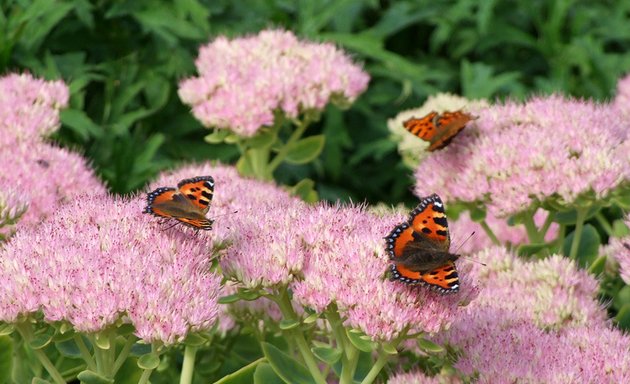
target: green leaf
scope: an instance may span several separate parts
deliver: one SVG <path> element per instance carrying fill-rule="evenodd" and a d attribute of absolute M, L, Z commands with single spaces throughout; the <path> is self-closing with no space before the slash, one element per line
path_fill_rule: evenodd
<path fill-rule="evenodd" d="M 0 322 L 0 336 L 10 335 L 14 330 L 14 326 L 10 324 Z"/>
<path fill-rule="evenodd" d="M 11 337 L 7 336 L 0 336 L 0 383 L 7 383 L 11 382 L 12 363 L 13 355 L 13 342 Z"/>
<path fill-rule="evenodd" d="M 444 347 L 424 338 L 422 338 L 418 340 L 418 345 L 420 349 L 428 353 L 440 353 L 444 351 Z"/>
<path fill-rule="evenodd" d="M 253 170 L 249 161 L 246 155 L 242 155 L 238 160 L 236 164 L 236 167 L 240 175 L 245 177 L 254 175 Z"/>
<path fill-rule="evenodd" d="M 398 353 L 398 352 L 397 348 L 393 345 L 389 343 L 384 343 L 382 346 L 384 352 L 390 355 L 397 355 Z"/>
<path fill-rule="evenodd" d="M 257 365 L 253 377 L 253 384 L 286 384 L 275 372 L 271 365 L 266 363 L 262 363 Z M 238 378 L 240 379 L 237 382 L 232 380 L 223 382 L 223 379 L 220 384 L 247 384 L 252 382 L 250 378 L 247 378 L 247 380 Z"/>
<path fill-rule="evenodd" d="M 486 210 L 475 206 L 476 207 L 469 207 L 469 214 L 472 221 L 476 222 L 480 222 L 486 219 Z"/>
<path fill-rule="evenodd" d="M 349 329 L 346 332 L 349 339 L 354 346 L 361 351 L 366 352 L 370 352 L 376 349 L 376 344 L 369 339 L 362 331 Z"/>
<path fill-rule="evenodd" d="M 303 320 L 304 324 L 310 324 L 316 322 L 319 317 L 319 314 L 317 313 L 312 313 L 312 314 L 308 316 Z"/>
<path fill-rule="evenodd" d="M 82 139 L 80 140 L 86 141 L 92 138 L 100 138 L 103 134 L 101 127 L 94 123 L 88 115 L 83 111 L 72 109 L 66 109 L 60 112 L 60 116 L 61 122 L 69 128 Z"/>
<path fill-rule="evenodd" d="M 560 224 L 565 225 L 575 225 L 577 220 L 577 210 L 569 210 L 567 211 L 563 211 L 555 213 L 554 221 Z M 585 217 L 585 221 L 589 219 L 595 215 L 599 210 L 602 206 L 592 206 L 588 211 Z"/>
<path fill-rule="evenodd" d="M 239 289 L 239 290 L 237 294 L 242 300 L 251 301 L 255 300 L 261 297 L 261 292 L 257 290 L 253 289 L 252 290 L 244 289 Z"/>
<path fill-rule="evenodd" d="M 264 148 L 271 147 L 277 139 L 277 135 L 275 130 L 270 129 L 264 129 L 263 131 L 258 133 L 254 136 L 246 140 L 247 146 L 253 148 Z"/>
<path fill-rule="evenodd" d="M 531 256 L 543 250 L 548 249 L 548 245 L 545 243 L 537 243 L 533 244 L 524 244 L 520 245 L 517 247 L 517 251 L 518 255 L 523 256 Z"/>
<path fill-rule="evenodd" d="M 77 380 L 78 378 L 82 383 L 89 384 L 113 384 L 114 380 L 106 377 L 98 373 L 88 370 L 80 372 L 77 376 Z"/>
<path fill-rule="evenodd" d="M 38 377 L 34 377 L 31 382 L 31 384 L 53 384 L 49 381 L 44 379 L 42 379 Z"/>
<path fill-rule="evenodd" d="M 279 328 L 283 330 L 289 330 L 297 327 L 301 324 L 298 320 L 294 319 L 282 319 L 279 324 Z"/>
<path fill-rule="evenodd" d="M 231 132 L 225 129 L 216 129 L 211 133 L 205 136 L 204 139 L 207 142 L 211 144 L 217 144 L 222 143 L 225 139 L 230 133 Z"/>
<path fill-rule="evenodd" d="M 304 365 L 290 356 L 283 352 L 273 345 L 262 341 L 261 346 L 263 353 L 277 375 L 287 383 L 298 384 L 306 383 L 310 384 L 315 383 L 308 370 Z"/>
<path fill-rule="evenodd" d="M 54 335 L 54 331 L 52 328 L 48 328 L 43 332 L 41 332 L 35 335 L 34 338 L 29 341 L 29 346 L 34 349 L 40 349 L 45 347 L 51 342 Z"/>
<path fill-rule="evenodd" d="M 240 297 L 238 294 L 231 294 L 233 295 L 229 295 L 221 297 L 218 299 L 218 303 L 221 304 L 229 304 L 237 302 L 242 299 Z"/>
<path fill-rule="evenodd" d="M 630 304 L 624 304 L 619 311 L 615 317 L 615 320 L 620 328 L 624 330 L 630 330 Z"/>
<path fill-rule="evenodd" d="M 620 219 L 613 221 L 612 226 L 613 230 L 612 231 L 612 235 L 615 237 L 624 237 L 628 235 L 630 235 L 630 228 L 625 224 L 624 220 Z"/>
<path fill-rule="evenodd" d="M 160 359 L 157 353 L 152 352 L 141 356 L 138 359 L 137 365 L 142 369 L 149 370 L 151 370 L 157 368 L 160 362 Z"/>
<path fill-rule="evenodd" d="M 315 136 L 307 137 L 292 144 L 288 149 L 287 155 L 285 159 L 287 163 L 296 164 L 305 164 L 311 162 L 320 155 L 324 147 L 325 141 L 325 135 L 316 135 Z"/>
<path fill-rule="evenodd" d="M 583 228 L 577 254 L 577 261 L 579 265 L 585 268 L 589 267 L 596 259 L 598 257 L 599 247 L 601 243 L 601 239 L 595 227 L 590 224 L 586 224 Z M 569 254 L 575 234 L 575 230 L 565 238 L 563 245 L 563 254 L 568 257 Z"/>
<path fill-rule="evenodd" d="M 79 349 L 74 340 L 66 340 L 62 341 L 55 342 L 55 347 L 63 356 L 71 358 L 81 358 L 81 353 Z"/>
<path fill-rule="evenodd" d="M 95 334 L 95 344 L 101 349 L 105 350 L 109 350 L 110 346 L 110 340 L 109 335 L 105 332 L 100 332 Z"/>
<path fill-rule="evenodd" d="M 305 178 L 292 187 L 291 188 L 291 194 L 300 198 L 306 202 L 313 203 L 318 201 L 318 195 L 314 188 L 315 184 L 314 181 L 308 178 Z"/>
<path fill-rule="evenodd" d="M 313 347 L 311 349 L 314 355 L 320 360 L 327 363 L 327 364 L 332 365 L 336 363 L 341 357 L 343 353 L 341 349 L 329 347 Z"/>
<path fill-rule="evenodd" d="M 600 256 L 592 263 L 588 269 L 588 271 L 592 274 L 596 276 L 601 274 L 604 272 L 606 264 L 607 258 L 606 256 Z"/>
<path fill-rule="evenodd" d="M 184 344 L 188 346 L 198 347 L 204 345 L 207 341 L 207 339 L 201 335 L 197 333 L 189 333 L 185 339 L 183 343 Z"/>

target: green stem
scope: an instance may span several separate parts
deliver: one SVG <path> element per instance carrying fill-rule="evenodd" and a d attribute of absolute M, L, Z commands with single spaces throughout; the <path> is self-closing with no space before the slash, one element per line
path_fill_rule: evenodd
<path fill-rule="evenodd" d="M 135 343 L 135 336 L 129 336 L 114 363 L 113 370 L 114 377 L 118 371 L 122 366 L 126 360 L 130 352 L 132 347 Z"/>
<path fill-rule="evenodd" d="M 553 222 L 554 218 L 554 214 L 552 212 L 548 212 L 548 214 L 546 218 L 544 223 L 539 232 L 543 242 L 545 238 L 550 227 Z"/>
<path fill-rule="evenodd" d="M 533 211 L 529 211 L 522 214 L 524 227 L 525 226 L 529 241 L 532 244 L 541 243 L 542 239 L 540 238 L 540 234 L 537 228 L 533 219 Z"/>
<path fill-rule="evenodd" d="M 586 209 L 577 208 L 576 210 L 577 214 L 576 225 L 574 232 L 573 240 L 571 245 L 569 257 L 574 260 L 576 260 L 582 233 L 585 219 L 588 210 Z"/>
<path fill-rule="evenodd" d="M 327 384 L 318 367 L 316 360 L 305 339 L 303 334 L 296 328 L 283 331 L 284 333 L 293 338 L 311 375 L 317 384 Z M 297 316 L 291 304 L 286 287 L 283 287 L 279 296 L 275 300 L 278 304 L 284 318 L 288 320 L 296 319 Z"/>
<path fill-rule="evenodd" d="M 386 363 L 388 358 L 388 354 L 381 350 L 380 349 L 378 357 L 376 361 L 368 373 L 362 381 L 361 384 L 369 384 L 373 382 L 376 378 Z"/>
<path fill-rule="evenodd" d="M 347 360 L 343 362 L 342 371 L 340 377 L 340 384 L 352 384 L 354 381 L 354 377 L 359 357 L 359 353 L 357 349 L 350 343 L 350 347 L 346 349 Z"/>
<path fill-rule="evenodd" d="M 480 222 L 480 224 L 486 233 L 487 235 L 495 245 L 501 245 L 501 243 L 489 226 L 486 221 L 485 219 Z"/>
<path fill-rule="evenodd" d="M 214 383 L 215 384 L 223 384 L 231 382 L 231 379 L 240 375 L 241 372 L 244 372 L 265 361 L 265 357 L 262 357 L 234 372 L 223 377 L 219 380 Z"/>
<path fill-rule="evenodd" d="M 90 354 L 89 350 L 83 340 L 82 336 L 79 334 L 74 334 L 74 340 L 80 352 L 83 359 L 86 363 L 88 368 L 93 371 L 97 370 L 95 361 L 91 354 Z"/>
<path fill-rule="evenodd" d="M 180 384 L 188 384 L 192 383 L 193 373 L 194 373 L 195 359 L 196 353 L 198 348 L 193 346 L 188 345 L 185 348 L 183 364 L 181 373 L 180 378 Z"/>
<path fill-rule="evenodd" d="M 292 145 L 298 140 L 299 140 L 306 130 L 310 122 L 307 118 L 302 122 L 297 124 L 296 128 L 287 141 L 282 147 L 277 154 L 269 164 L 267 168 L 269 174 L 272 174 L 275 170 L 282 162 L 286 157 Z"/>
<path fill-rule="evenodd" d="M 49 359 L 42 349 L 31 349 L 39 361 L 49 374 L 54 382 L 58 384 L 67 384 L 60 372 L 56 369 L 54 365 Z M 17 325 L 16 324 L 16 328 L 26 342 L 26 346 L 32 339 L 32 330 L 29 324 L 24 322 Z"/>
<path fill-rule="evenodd" d="M 609 237 L 613 237 L 613 228 L 605 217 L 600 210 L 595 215 L 595 217 L 598 222 L 602 227 Z"/>
<path fill-rule="evenodd" d="M 97 344 L 95 335 L 91 335 L 90 337 L 90 341 L 93 347 L 94 354 L 96 365 L 96 372 L 101 373 L 103 373 L 105 364 L 104 360 L 103 351 Z"/>
<path fill-rule="evenodd" d="M 138 384 L 146 384 L 149 382 L 149 378 L 153 370 L 154 369 L 145 369 L 142 374 L 138 382 Z"/>

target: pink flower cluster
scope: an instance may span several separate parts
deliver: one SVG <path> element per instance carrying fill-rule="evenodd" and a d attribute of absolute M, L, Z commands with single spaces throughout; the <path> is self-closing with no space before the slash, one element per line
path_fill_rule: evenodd
<path fill-rule="evenodd" d="M 626 236 L 622 238 L 611 238 L 609 245 L 605 247 L 605 250 L 601 253 L 608 255 L 618 262 L 619 266 L 619 272 L 622 279 L 626 284 L 630 285 L 630 236 Z M 630 229 L 630 215 L 626 217 L 625 224 Z"/>
<path fill-rule="evenodd" d="M 61 81 L 47 81 L 35 78 L 29 74 L 10 74 L 0 78 L 0 148 L 18 141 L 32 142 L 41 140 L 42 136 L 52 133 L 59 126 L 59 110 L 67 106 L 69 95 L 68 87 Z"/>
<path fill-rule="evenodd" d="M 47 322 L 68 321 L 78 332 L 97 332 L 120 321 L 133 324 L 137 336 L 148 342 L 159 340 L 165 343 L 180 342 L 189 332 L 209 329 L 216 320 L 218 309 L 217 299 L 221 278 L 210 272 L 209 244 L 207 238 L 185 236 L 181 231 L 161 231 L 155 219 L 141 213 L 144 201 L 139 199 L 128 201 L 99 196 L 85 196 L 61 207 L 45 224 L 20 231 L 0 251 L 0 320 L 11 323 L 40 310 Z"/>
<path fill-rule="evenodd" d="M 280 111 L 290 118 L 296 118 L 299 114 L 308 110 L 321 110 L 330 102 L 350 103 L 366 89 L 370 77 L 346 55 L 332 44 L 301 41 L 291 32 L 279 30 L 265 30 L 254 36 L 231 39 L 222 36 L 200 49 L 196 65 L 200 76 L 181 81 L 179 95 L 184 103 L 191 105 L 194 116 L 206 126 L 229 129 L 242 136 L 253 136 L 261 127 L 274 125 L 274 111 Z"/>
<path fill-rule="evenodd" d="M 5 194 L 11 191 L 19 191 L 20 199 L 29 207 L 18 223 L 18 228 L 37 224 L 50 215 L 63 203 L 75 199 L 81 195 L 105 195 L 106 189 L 79 155 L 44 142 L 42 135 L 48 134 L 55 130 L 59 124 L 59 109 L 66 106 L 68 99 L 68 89 L 61 81 L 51 82 L 36 79 L 29 75 L 17 75 L 13 74 L 0 78 L 0 168 L 4 170 L 0 175 L 0 192 Z"/>
<path fill-rule="evenodd" d="M 620 79 L 617 84 L 617 93 L 613 103 L 614 108 L 626 119 L 630 119 L 630 74 L 627 74 L 626 76 Z"/>
<path fill-rule="evenodd" d="M 500 248 L 490 248 L 478 253 L 474 257 L 487 263 L 487 267 L 474 266 L 469 274 L 479 279 L 482 289 L 478 297 L 440 338 L 459 348 L 464 353 L 454 366 L 467 375 L 478 374 L 480 383 L 495 383 L 519 381 L 541 383 L 589 382 L 627 382 L 630 378 L 630 356 L 626 353 L 630 347 L 630 337 L 615 329 L 610 328 L 605 311 L 597 301 L 597 281 L 586 272 L 578 269 L 573 262 L 558 256 L 534 262 L 525 262 Z"/>
<path fill-rule="evenodd" d="M 416 171 L 417 184 L 415 191 L 419 197 L 438 190 L 445 201 L 482 202 L 487 203 L 489 213 L 499 218 L 526 210 L 536 201 L 555 200 L 558 204 L 570 205 L 585 194 L 593 194 L 595 198 L 601 198 L 630 176 L 628 164 L 630 149 L 626 126 L 621 116 L 610 106 L 552 96 L 545 98 L 535 98 L 523 104 L 511 102 L 482 109 L 473 112 L 480 117 L 473 125 L 462 132 L 463 137 L 427 159 Z"/>
<path fill-rule="evenodd" d="M 216 182 L 214 198 L 208 217 L 226 214 L 217 218 L 212 235 L 216 248 L 228 247 L 221 251 L 220 264 L 225 274 L 248 288 L 262 287 L 271 291 L 280 285 L 292 288 L 294 302 L 321 311 L 335 303 L 347 321 L 347 325 L 360 329 L 375 339 L 390 340 L 398 336 L 404 328 L 414 331 L 436 332 L 448 326 L 461 310 L 459 305 L 470 300 L 476 293 L 474 286 L 463 273 L 462 290 L 459 294 L 445 297 L 420 287 L 408 287 L 401 283 L 388 281 L 386 274 L 389 262 L 384 250 L 384 236 L 397 224 L 403 221 L 405 215 L 380 217 L 353 206 L 310 206 L 292 197 L 274 185 L 240 177 L 234 168 L 205 164 L 181 169 L 174 173 L 164 175 L 156 185 L 175 185 L 179 179 L 193 175 L 212 175 Z"/>

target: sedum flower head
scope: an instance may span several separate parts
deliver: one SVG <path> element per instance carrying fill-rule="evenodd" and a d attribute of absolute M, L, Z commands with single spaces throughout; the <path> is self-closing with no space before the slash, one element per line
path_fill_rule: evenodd
<path fill-rule="evenodd" d="M 380 217 L 367 213 L 360 207 L 346 206 L 315 206 L 306 215 L 310 223 L 303 235 L 307 250 L 306 261 L 303 271 L 303 278 L 292 284 L 294 299 L 306 306 L 321 312 L 333 303 L 347 319 L 346 325 L 359 329 L 374 339 L 388 341 L 398 337 L 403 332 L 435 332 L 448 327 L 460 310 L 459 305 L 471 299 L 477 293 L 466 274 L 462 274 L 462 291 L 457 295 L 443 296 L 423 287 L 410 287 L 398 282 L 388 281 L 386 273 L 390 261 L 384 251 L 384 237 L 397 224 L 404 220 L 402 215 Z"/>
<path fill-rule="evenodd" d="M 617 85 L 617 93 L 613 101 L 613 105 L 616 110 L 626 119 L 630 119 L 630 74 L 627 74 L 626 76 L 618 80 Z"/>
<path fill-rule="evenodd" d="M 413 117 L 419 118 L 424 116 L 433 111 L 439 112 L 463 110 L 477 115 L 475 111 L 488 106 L 487 100 L 469 100 L 463 97 L 447 93 L 440 93 L 435 95 L 431 95 L 421 107 L 407 110 L 401 112 L 393 118 L 388 120 L 387 124 L 391 137 L 398 145 L 398 151 L 406 165 L 411 168 L 415 168 L 420 164 L 421 160 L 428 156 L 429 152 L 425 151 L 429 144 L 413 135 L 403 127 L 403 122 Z"/>
<path fill-rule="evenodd" d="M 630 285 L 630 236 L 626 236 L 621 238 L 611 238 L 609 245 L 603 248 L 602 254 L 603 253 L 612 257 L 619 265 L 619 272 L 622 279 L 626 284 Z M 630 215 L 628 215 L 625 221 L 625 225 L 630 229 Z"/>
<path fill-rule="evenodd" d="M 180 84 L 179 95 L 184 103 L 191 105 L 194 116 L 206 126 L 229 129 L 242 136 L 253 136 L 261 127 L 274 125 L 274 112 L 279 111 L 291 118 L 295 118 L 301 113 L 311 110 L 321 110 L 330 102 L 345 104 L 352 102 L 366 89 L 369 77 L 360 67 L 353 63 L 347 55 L 330 43 L 316 43 L 299 40 L 292 32 L 279 30 L 263 30 L 258 35 L 231 39 L 221 36 L 200 49 L 196 64 L 200 77 L 186 79 Z"/>
<path fill-rule="evenodd" d="M 105 196 L 106 188 L 97 178 L 81 156 L 67 150 L 44 143 L 32 142 L 18 142 L 11 146 L 0 150 L 0 168 L 11 171 L 5 172 L 0 172 L 0 192 L 19 191 L 21 200 L 28 204 L 28 209 L 17 224 L 17 228 L 37 225 L 43 220 L 53 215 L 62 204 L 73 200 L 85 195 L 94 195 Z"/>
<path fill-rule="evenodd" d="M 218 308 L 217 300 L 220 278 L 211 272 L 207 241 L 202 237 L 192 237 L 181 232 L 161 230 L 154 218 L 141 214 L 143 203 L 140 199 L 129 201 L 102 196 L 84 195 L 61 208 L 45 224 L 17 233 L 0 252 L 0 278 L 3 282 L 0 292 L 0 320 L 11 323 L 40 310 L 47 322 L 65 321 L 81 332 L 97 332 L 120 321 L 132 324 L 138 337 L 148 342 L 159 340 L 165 343 L 182 341 L 188 332 L 209 329 L 216 320 Z"/>
<path fill-rule="evenodd" d="M 535 98 L 523 104 L 510 102 L 480 110 L 474 129 L 467 129 L 462 134 L 462 139 L 452 143 L 444 150 L 433 154 L 416 171 L 416 193 L 423 196 L 429 191 L 438 191 L 445 200 L 458 200 L 466 202 L 482 201 L 488 203 L 488 211 L 495 216 L 502 217 L 525 210 L 535 201 L 553 200 L 558 204 L 570 206 L 578 204 L 581 197 L 602 198 L 629 175 L 628 163 L 630 148 L 623 119 L 610 106 L 552 96 L 547 98 Z"/>
<path fill-rule="evenodd" d="M 69 98 L 69 91 L 66 85 L 61 81 L 47 81 L 35 78 L 29 74 L 10 74 L 0 78 L 0 149 L 16 141 L 39 141 L 41 137 L 54 131 L 59 126 L 59 110 L 67 106 Z"/>

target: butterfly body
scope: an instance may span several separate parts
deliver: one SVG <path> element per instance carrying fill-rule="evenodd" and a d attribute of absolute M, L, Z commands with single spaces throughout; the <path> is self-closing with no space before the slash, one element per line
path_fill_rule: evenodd
<path fill-rule="evenodd" d="M 459 279 L 454 263 L 460 256 L 449 252 L 450 238 L 443 204 L 438 195 L 434 194 L 421 199 L 419 206 L 411 212 L 410 217 L 407 221 L 396 226 L 386 238 L 386 250 L 392 263 L 390 267 L 392 279 L 401 281 L 408 284 L 424 285 L 443 293 L 457 292 L 459 288 Z"/>
<path fill-rule="evenodd" d="M 208 210 L 213 196 L 214 186 L 214 179 L 210 176 L 201 176 L 183 180 L 179 182 L 177 188 L 167 187 L 160 187 L 147 194 L 147 205 L 143 212 L 152 214 L 156 216 L 175 220 L 185 225 L 196 229 L 211 230 L 213 222 L 205 216 Z"/>
<path fill-rule="evenodd" d="M 408 131 L 422 139 L 429 142 L 428 151 L 434 151 L 443 148 L 448 145 L 457 134 L 464 129 L 467 123 L 477 118 L 472 115 L 461 111 L 450 112 L 446 111 L 441 114 L 433 111 L 421 118 L 411 118 L 402 123 Z"/>

